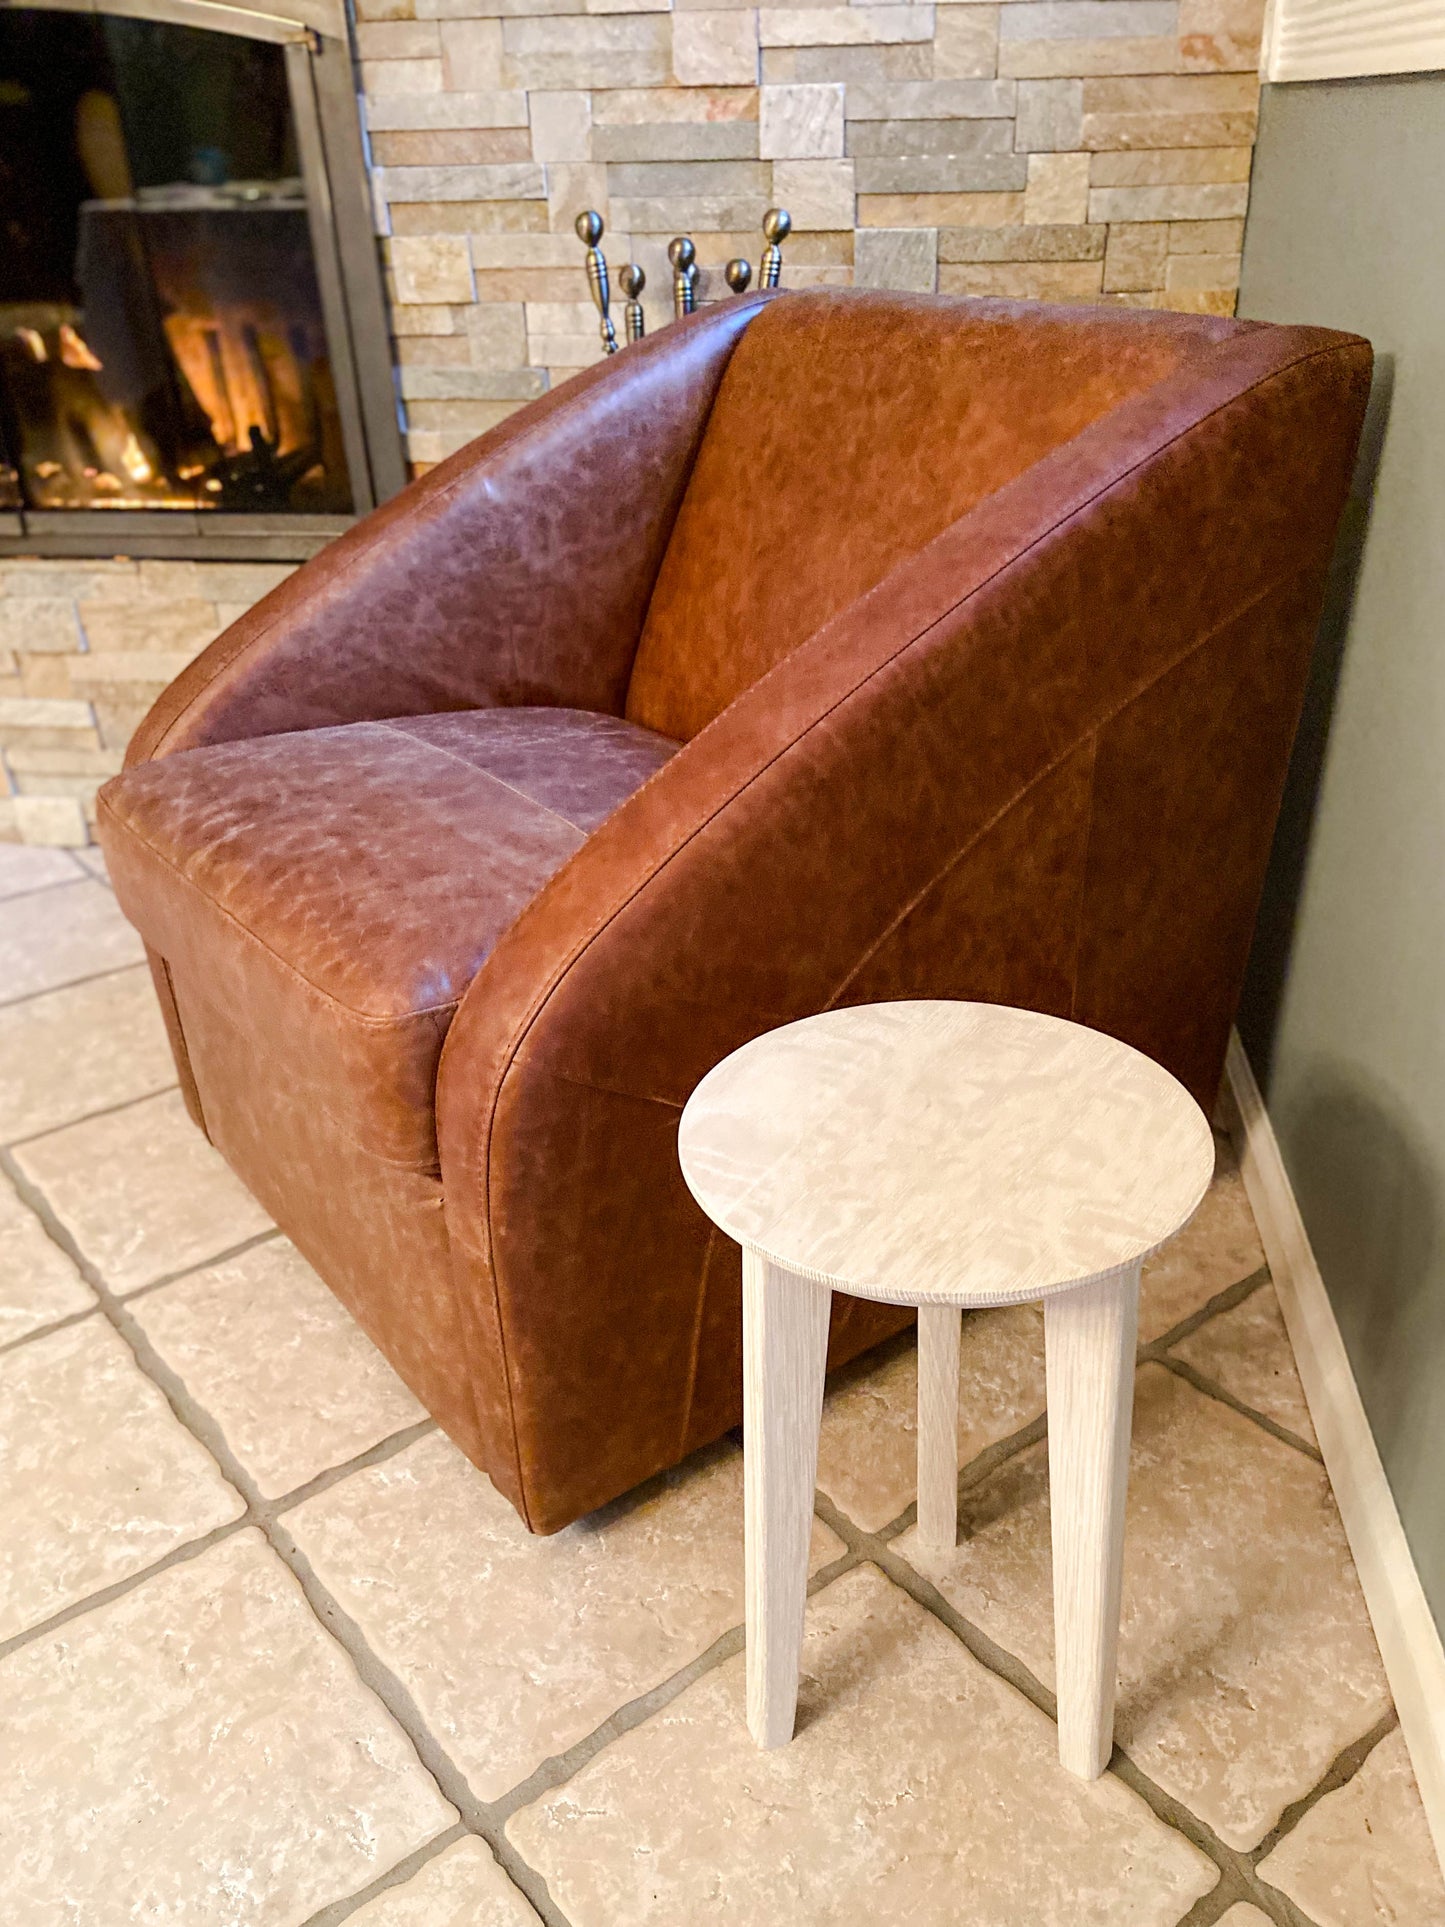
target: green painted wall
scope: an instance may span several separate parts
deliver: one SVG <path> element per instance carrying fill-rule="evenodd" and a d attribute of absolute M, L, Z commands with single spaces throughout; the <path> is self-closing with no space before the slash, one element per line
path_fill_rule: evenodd
<path fill-rule="evenodd" d="M 1365 451 L 1339 555 L 1240 1019 L 1436 1620 L 1445 1625 L 1445 75 L 1267 87 L 1252 186 L 1239 313 L 1256 318 L 1317 322 L 1361 332 L 1374 342 L 1379 364 Z"/>

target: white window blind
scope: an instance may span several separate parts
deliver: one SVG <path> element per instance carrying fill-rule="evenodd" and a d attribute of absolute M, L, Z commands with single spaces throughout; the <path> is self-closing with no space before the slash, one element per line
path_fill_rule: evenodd
<path fill-rule="evenodd" d="M 1276 82 L 1413 72 L 1445 68 L 1445 0 L 1272 0 L 1266 25 L 1262 65 L 1263 79 Z"/>

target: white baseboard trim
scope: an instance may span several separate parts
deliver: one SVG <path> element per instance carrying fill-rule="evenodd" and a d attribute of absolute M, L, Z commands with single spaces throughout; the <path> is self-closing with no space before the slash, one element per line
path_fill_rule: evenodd
<path fill-rule="evenodd" d="M 1226 1124 L 1235 1143 L 1245 1185 L 1286 1324 L 1319 1443 L 1363 1590 L 1438 1855 L 1445 1869 L 1445 1649 L 1426 1600 L 1332 1308 L 1305 1229 L 1255 1077 L 1237 1033 L 1232 1033 L 1226 1067 Z"/>

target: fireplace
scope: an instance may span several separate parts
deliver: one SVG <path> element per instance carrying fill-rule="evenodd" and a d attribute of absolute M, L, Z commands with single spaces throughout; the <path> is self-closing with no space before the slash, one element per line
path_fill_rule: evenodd
<path fill-rule="evenodd" d="M 117 0 L 118 11 L 0 7 L 0 552 L 301 559 L 401 484 L 405 473 L 347 42 L 301 22 L 199 0 Z"/>

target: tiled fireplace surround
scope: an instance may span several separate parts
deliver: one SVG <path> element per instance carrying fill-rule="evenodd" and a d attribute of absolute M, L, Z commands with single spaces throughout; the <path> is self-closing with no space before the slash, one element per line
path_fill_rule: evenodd
<path fill-rule="evenodd" d="M 1026 0 L 752 6 L 655 0 L 358 0 L 353 27 L 411 462 L 419 472 L 597 357 L 601 349 L 572 222 L 584 206 L 602 210 L 613 272 L 631 258 L 647 269 L 650 328 L 670 317 L 665 243 L 684 230 L 697 240 L 703 300 L 722 295 L 721 264 L 737 253 L 757 262 L 763 211 L 779 203 L 793 214 L 783 284 L 849 284 L 1232 312 L 1255 122 L 1263 0 Z M 215 635 L 295 565 L 137 560 L 0 561 L 0 839 L 59 844 L 85 843 L 94 788 L 118 767 L 129 734 L 158 691 Z"/>

